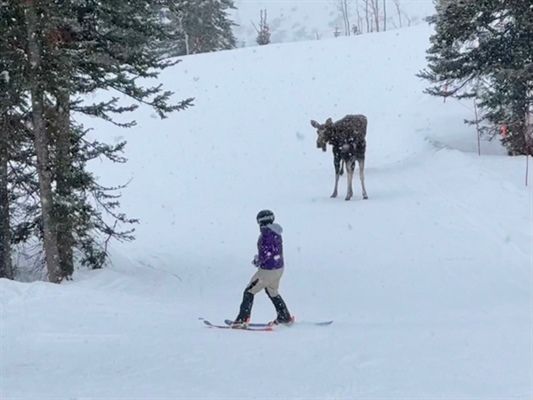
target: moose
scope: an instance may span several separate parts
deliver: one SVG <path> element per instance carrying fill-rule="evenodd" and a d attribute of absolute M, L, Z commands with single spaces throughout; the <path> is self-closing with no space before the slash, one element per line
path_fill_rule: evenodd
<path fill-rule="evenodd" d="M 343 163 L 346 167 L 348 188 L 345 200 L 350 200 L 353 195 L 352 183 L 356 160 L 359 166 L 359 173 L 362 189 L 363 200 L 368 198 L 364 182 L 364 171 L 366 147 L 367 117 L 361 114 L 347 115 L 334 123 L 329 117 L 323 125 L 312 119 L 310 124 L 317 129 L 317 137 L 316 146 L 325 152 L 328 144 L 332 146 L 334 159 L 335 175 L 335 183 L 334 190 L 331 196 L 333 198 L 337 197 L 338 193 L 338 184 L 339 178 L 343 173 Z"/>

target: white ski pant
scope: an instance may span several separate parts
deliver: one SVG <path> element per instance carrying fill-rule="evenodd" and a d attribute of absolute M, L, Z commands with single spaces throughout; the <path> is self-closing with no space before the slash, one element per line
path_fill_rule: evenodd
<path fill-rule="evenodd" d="M 258 268 L 257 272 L 253 275 L 246 289 L 246 290 L 254 295 L 265 289 L 269 297 L 275 297 L 279 295 L 279 289 L 280 281 L 284 272 L 284 268 L 269 270 Z"/>

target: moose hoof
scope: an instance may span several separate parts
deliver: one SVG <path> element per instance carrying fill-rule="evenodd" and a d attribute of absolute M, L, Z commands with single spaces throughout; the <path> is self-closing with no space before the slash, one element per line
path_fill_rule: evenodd
<path fill-rule="evenodd" d="M 334 193 L 329 197 L 331 198 L 335 198 L 338 196 L 336 195 L 338 194 Z"/>
<path fill-rule="evenodd" d="M 367 200 L 368 198 L 367 194 L 366 196 L 365 194 L 363 197 L 364 200 Z"/>

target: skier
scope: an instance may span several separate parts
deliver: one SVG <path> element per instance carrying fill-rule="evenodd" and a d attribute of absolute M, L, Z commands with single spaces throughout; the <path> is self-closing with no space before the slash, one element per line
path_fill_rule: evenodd
<path fill-rule="evenodd" d="M 277 314 L 277 318 L 269 324 L 273 325 L 293 323 L 293 319 L 283 299 L 278 291 L 281 278 L 284 271 L 284 267 L 282 233 L 282 228 L 279 224 L 274 223 L 275 217 L 273 212 L 269 210 L 262 210 L 257 215 L 256 219 L 260 229 L 260 235 L 257 243 L 258 249 L 258 253 L 252 262 L 258 269 L 251 279 L 244 292 L 238 316 L 231 326 L 234 328 L 246 328 L 250 320 L 251 312 L 255 295 L 264 289 L 275 307 Z"/>

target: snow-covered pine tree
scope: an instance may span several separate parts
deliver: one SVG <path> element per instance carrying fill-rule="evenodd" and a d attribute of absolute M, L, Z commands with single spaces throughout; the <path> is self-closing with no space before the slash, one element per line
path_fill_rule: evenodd
<path fill-rule="evenodd" d="M 531 131 L 528 125 L 532 122 L 529 114 L 533 103 L 533 6 L 526 1 L 509 1 L 505 8 L 498 9 L 501 19 L 498 27 L 501 34 L 501 44 L 497 53 L 499 63 L 489 78 L 487 88 L 483 93 L 480 104 L 486 112 L 484 117 L 495 126 L 504 126 L 506 134 L 502 136 L 501 140 L 509 155 L 533 155 L 533 151 L 531 147 Z M 496 133 L 496 128 L 494 130 L 489 133 Z"/>
<path fill-rule="evenodd" d="M 16 188 L 12 183 L 16 179 L 13 169 L 16 165 L 15 157 L 20 157 L 23 153 L 22 148 L 17 145 L 21 140 L 21 116 L 27 109 L 27 99 L 24 94 L 24 82 L 22 78 L 24 61 L 24 53 L 21 49 L 21 38 L 25 35 L 24 28 L 20 23 L 20 10 L 11 7 L 11 2 L 4 3 L 0 10 L 0 52 L 2 56 L 0 60 L 0 277 L 14 279 L 14 266 L 12 260 L 12 226 Z"/>
<path fill-rule="evenodd" d="M 432 86 L 426 89 L 426 93 L 436 96 L 463 98 L 472 98 L 479 101 L 481 112 L 480 119 L 489 121 L 493 125 L 483 132 L 494 135 L 505 124 L 509 133 L 501 142 L 507 147 L 509 155 L 526 154 L 526 129 L 525 122 L 528 108 L 532 101 L 533 77 L 531 65 L 533 61 L 533 9 L 528 2 L 520 0 L 487 0 L 483 1 L 469 0 L 458 1 L 452 0 L 436 0 L 437 13 L 427 20 L 435 25 L 435 34 L 430 37 L 431 46 L 427 51 L 428 67 L 417 75 L 431 82 Z"/>
<path fill-rule="evenodd" d="M 116 224 L 136 222 L 119 213 L 118 196 L 111 193 L 113 188 L 104 188 L 86 171 L 85 164 L 95 157 L 104 156 L 115 162 L 126 162 L 121 155 L 125 142 L 114 146 L 87 140 L 83 128 L 73 121 L 73 111 L 101 118 L 120 126 L 127 127 L 134 125 L 136 121 L 116 122 L 114 115 L 133 111 L 142 103 L 150 106 L 164 119 L 168 113 L 185 109 L 192 104 L 193 99 L 187 99 L 173 104 L 171 100 L 172 92 L 164 91 L 159 83 L 147 87 L 139 83 L 139 78 L 156 78 L 160 71 L 180 61 L 163 61 L 153 49 L 152 43 L 170 39 L 159 18 L 158 11 L 161 1 L 139 0 L 64 0 L 60 2 L 37 0 L 23 1 L 10 1 L 9 7 L 16 15 L 25 35 L 20 37 L 18 52 L 23 54 L 21 68 L 24 73 L 25 91 L 31 95 L 31 119 L 24 121 L 35 139 L 34 154 L 30 152 L 28 165 L 33 165 L 39 176 L 40 209 L 28 204 L 24 221 L 16 227 L 14 241 L 25 241 L 34 236 L 43 240 L 49 281 L 58 283 L 72 274 L 75 254 L 82 263 L 96 269 L 103 265 L 107 256 L 107 242 L 109 238 L 132 239 L 131 231 L 120 232 Z M 104 102 L 89 104 L 78 97 L 98 90 L 107 90 L 118 95 Z M 124 95 L 134 100 L 132 104 L 119 104 L 119 98 Z M 4 26 L 0 25 L 2 37 L 8 36 Z"/>
<path fill-rule="evenodd" d="M 159 17 L 160 3 L 166 4 L 168 0 L 154 1 L 141 0 L 105 1 L 84 0 L 72 2 L 75 12 L 66 22 L 67 31 L 73 40 L 64 42 L 62 55 L 77 60 L 71 73 L 63 73 L 62 76 L 71 76 L 72 85 L 70 92 L 74 95 L 100 89 L 105 89 L 126 95 L 138 102 L 150 105 L 163 119 L 171 112 L 185 109 L 193 103 L 191 98 L 175 104 L 170 103 L 171 92 L 163 91 L 160 84 L 153 87 L 142 87 L 138 82 L 138 78 L 155 78 L 160 71 L 178 63 L 162 60 L 151 44 L 165 42 L 170 38 Z M 57 204 L 67 204 L 76 218 L 69 227 L 75 247 L 81 255 L 80 262 L 92 268 L 101 268 L 108 257 L 107 244 L 109 239 L 132 240 L 132 230 L 119 231 L 120 225 L 138 222 L 119 212 L 119 195 L 112 193 L 123 187 L 107 188 L 99 185 L 92 174 L 86 171 L 85 164 L 92 159 L 103 156 L 114 162 L 127 162 L 121 154 L 126 143 L 122 142 L 112 146 L 96 141 L 87 142 L 84 128 L 71 122 L 70 155 L 71 161 L 64 164 L 69 166 L 69 191 L 57 194 L 64 197 Z M 108 102 L 88 105 L 72 100 L 72 110 L 100 117 L 124 127 L 132 126 L 136 122 L 119 123 L 114 120 L 113 115 L 135 110 L 138 105 L 120 106 L 117 97 Z M 55 110 L 58 116 L 65 111 L 60 101 L 61 94 L 57 92 Z M 64 126 L 59 117 L 55 132 L 60 136 Z M 66 159 L 58 146 L 57 161 Z M 61 168 L 56 168 L 56 177 L 60 180 Z M 81 74 L 76 73 L 76 68 L 80 69 Z M 91 78 L 85 81 L 87 75 Z"/>
<path fill-rule="evenodd" d="M 530 142 L 531 138 L 531 132 L 528 126 L 529 120 L 528 109 L 533 103 L 533 96 L 530 83 L 528 88 L 527 82 L 533 82 L 532 76 L 527 80 L 516 77 L 516 71 L 512 71 L 508 74 L 504 71 L 488 79 L 480 96 L 479 106 L 485 111 L 483 117 L 492 124 L 481 128 L 483 134 L 490 137 L 501 135 L 501 141 L 510 156 L 529 154 L 533 155 Z"/>
<path fill-rule="evenodd" d="M 34 133 L 31 127 L 32 112 L 29 102 L 29 91 L 27 71 L 26 44 L 27 28 L 25 24 L 24 9 L 19 1 L 9 0 L 0 9 L 0 50 L 2 54 L 0 61 L 0 129 L 1 137 L 0 150 L 2 154 L 0 162 L 0 235 L 2 244 L 0 248 L 0 276 L 14 279 L 17 275 L 16 266 L 11 257 L 15 252 L 11 246 L 30 240 L 23 234 L 32 229 L 28 227 L 42 226 L 39 209 L 39 182 L 36 175 L 36 155 L 34 143 Z M 21 249 L 16 247 L 17 253 Z"/>
<path fill-rule="evenodd" d="M 163 0 L 161 6 L 160 15 L 172 37 L 170 41 L 161 44 L 166 57 L 171 57 L 232 49 L 237 47 L 236 39 L 233 32 L 233 27 L 237 25 L 230 19 L 229 10 L 235 9 L 234 0 Z"/>
<path fill-rule="evenodd" d="M 11 253 L 10 208 L 9 189 L 8 185 L 9 161 L 10 157 L 9 150 L 10 143 L 9 118 L 6 105 L 4 81 L 0 80 L 0 173 L 0 278 L 13 279 Z M 0 69 L 3 63 L 0 62 Z"/>

